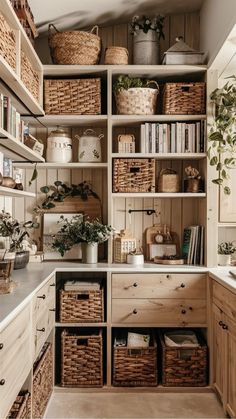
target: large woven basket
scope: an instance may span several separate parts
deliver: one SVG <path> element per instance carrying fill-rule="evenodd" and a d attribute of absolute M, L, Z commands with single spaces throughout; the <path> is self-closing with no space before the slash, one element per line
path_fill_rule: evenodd
<path fill-rule="evenodd" d="M 52 345 L 49 343 L 45 343 L 38 358 L 37 359 L 34 364 L 33 380 L 32 403 L 32 418 L 42 418 L 51 394 L 53 389 L 53 362 Z"/>
<path fill-rule="evenodd" d="M 155 159 L 113 159 L 113 192 L 120 192 L 124 193 L 135 192 L 155 192 Z"/>
<path fill-rule="evenodd" d="M 168 169 L 162 169 L 159 175 L 158 180 L 158 192 L 169 193 L 176 193 L 180 191 L 180 181 L 179 176 L 176 172 L 175 170 L 166 168 Z"/>
<path fill-rule="evenodd" d="M 67 387 L 102 387 L 103 383 L 103 353 L 102 330 L 98 332 L 89 335 L 76 333 L 77 334 L 72 334 L 65 330 L 61 334 L 61 385 Z"/>
<path fill-rule="evenodd" d="M 163 113 L 166 114 L 205 114 L 206 110 L 205 87 L 205 82 L 198 82 L 196 83 L 166 83 L 164 87 L 163 96 Z"/>
<path fill-rule="evenodd" d="M 152 345 L 147 348 L 143 348 L 139 347 L 136 348 L 122 347 L 115 346 L 113 349 L 113 386 L 157 386 L 157 360 L 158 356 L 157 349 L 157 345 L 155 337 L 153 335 L 152 339 L 153 339 Z"/>
<path fill-rule="evenodd" d="M 22 49 L 21 51 L 21 79 L 27 88 L 32 94 L 37 101 L 39 100 L 39 93 L 40 89 L 39 84 L 40 84 L 39 80 L 39 76 L 38 72 L 34 69 L 29 59 Z"/>
<path fill-rule="evenodd" d="M 197 336 L 201 346 L 196 348 L 190 347 L 178 348 L 166 346 L 163 335 L 161 335 L 162 357 L 162 382 L 163 386 L 207 386 L 208 360 L 208 350 L 207 346 L 201 337 L 202 336 Z"/>
<path fill-rule="evenodd" d="M 14 70 L 16 70 L 16 38 L 14 30 L 10 27 L 2 14 L 0 12 L 0 54 L 12 68 Z"/>
<path fill-rule="evenodd" d="M 90 65 L 97 64 L 99 61 L 101 49 L 101 40 L 98 34 L 98 26 L 94 26 L 90 32 L 81 31 L 77 31 L 59 32 L 52 23 L 50 24 L 48 30 L 48 39 L 52 60 L 54 64 Z M 95 30 L 95 34 L 93 33 Z"/>
<path fill-rule="evenodd" d="M 100 78 L 89 79 L 46 79 L 44 82 L 44 106 L 46 114 L 78 114 L 76 115 L 89 114 L 94 115 L 101 114 L 101 82 Z"/>
<path fill-rule="evenodd" d="M 104 314 L 103 289 L 95 291 L 94 290 L 86 291 L 68 291 L 60 290 L 60 322 L 104 322 Z"/>
<path fill-rule="evenodd" d="M 117 114 L 126 115 L 152 115 L 156 113 L 157 103 L 157 98 L 159 91 L 158 84 L 154 81 L 150 81 L 149 84 L 154 83 L 156 84 L 156 88 L 146 87 L 129 88 L 128 90 L 122 89 L 118 92 L 115 95 Z"/>
<path fill-rule="evenodd" d="M 31 400 L 30 393 L 27 391 L 21 391 L 16 398 L 16 399 L 11 409 L 6 418 L 7 419 L 30 419 L 31 417 Z"/>
<path fill-rule="evenodd" d="M 111 46 L 112 47 L 108 47 L 105 52 L 105 64 L 110 65 L 127 65 L 128 63 L 128 51 L 127 49 L 123 47 Z"/>

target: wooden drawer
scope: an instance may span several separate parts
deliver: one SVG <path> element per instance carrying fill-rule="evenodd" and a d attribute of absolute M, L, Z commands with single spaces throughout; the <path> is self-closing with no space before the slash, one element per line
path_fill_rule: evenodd
<path fill-rule="evenodd" d="M 167 274 L 161 273 L 163 274 L 112 274 L 112 298 L 167 298 L 169 299 L 174 298 L 178 299 L 183 298 L 195 298 L 206 299 L 206 274 L 202 273 L 190 274 L 177 274 L 173 273 Z"/>
<path fill-rule="evenodd" d="M 2 349 L 0 351 L 0 380 L 2 380 L 2 385 L 0 385 L 0 419 L 6 416 L 23 384 L 30 371 L 32 363 L 31 344 L 31 329 L 30 306 L 26 306 L 16 317 L 0 334 L 0 341 Z"/>
<path fill-rule="evenodd" d="M 171 299 L 112 299 L 112 323 L 147 324 L 153 325 L 151 324 L 159 325 L 159 324 L 176 326 L 181 325 L 206 325 L 206 300 L 187 299 L 183 300 Z"/>
<path fill-rule="evenodd" d="M 228 315 L 232 320 L 236 321 L 236 295 L 232 292 L 227 289 L 223 286 L 219 284 L 215 281 L 213 281 L 213 301 L 220 309 L 224 311 L 224 313 Z"/>
<path fill-rule="evenodd" d="M 47 311 L 43 311 L 42 315 L 39 317 L 36 323 L 34 331 L 34 359 L 37 357 L 41 349 L 52 329 L 54 324 L 55 313 L 48 310 Z"/>
<path fill-rule="evenodd" d="M 42 314 L 42 311 L 46 311 L 48 309 L 49 301 L 51 306 L 52 304 L 55 308 L 55 303 L 53 305 L 52 302 L 53 298 L 55 302 L 55 280 L 54 274 L 47 282 L 47 283 L 43 285 L 33 298 L 33 323 L 34 325 L 37 321 L 38 317 Z"/>

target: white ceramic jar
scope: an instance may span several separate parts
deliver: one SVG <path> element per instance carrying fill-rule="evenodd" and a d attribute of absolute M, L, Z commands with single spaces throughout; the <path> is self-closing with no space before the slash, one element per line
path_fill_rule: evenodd
<path fill-rule="evenodd" d="M 62 129 L 57 128 L 56 130 L 51 132 L 47 140 L 47 145 L 46 160 L 47 162 L 56 163 L 67 163 L 72 161 L 72 140 L 67 132 L 66 132 Z"/>
<path fill-rule="evenodd" d="M 95 131 L 91 129 L 87 129 L 83 134 L 80 138 L 80 136 L 76 136 L 76 137 L 79 141 L 78 150 L 78 161 L 81 162 L 89 162 L 93 163 L 100 162 L 102 161 L 101 148 L 101 140 L 104 136 L 103 134 L 97 135 Z"/>

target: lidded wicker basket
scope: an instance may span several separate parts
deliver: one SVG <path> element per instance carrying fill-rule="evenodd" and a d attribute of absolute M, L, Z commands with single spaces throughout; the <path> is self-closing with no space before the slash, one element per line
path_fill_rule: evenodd
<path fill-rule="evenodd" d="M 157 98 L 159 91 L 159 87 L 156 81 L 149 81 L 148 84 L 154 83 L 156 86 L 156 88 L 146 87 L 138 87 L 130 88 L 126 90 L 122 89 L 118 92 L 115 93 L 116 106 L 117 110 L 117 114 L 124 115 L 152 115 L 156 113 L 157 102 Z"/>
<path fill-rule="evenodd" d="M 53 24 L 49 24 L 48 31 L 48 41 L 51 54 L 52 60 L 54 64 L 91 65 L 97 64 L 99 61 L 101 49 L 101 39 L 98 35 L 98 26 L 93 27 L 90 32 L 80 31 L 73 31 L 59 32 Z M 53 29 L 54 29 L 56 33 L 53 33 Z"/>
<path fill-rule="evenodd" d="M 179 192 L 180 190 L 180 183 L 179 176 L 176 172 L 175 170 L 167 168 L 168 169 L 162 169 L 159 175 L 158 182 L 158 192 L 171 193 Z"/>
<path fill-rule="evenodd" d="M 111 46 L 112 47 L 108 47 L 105 52 L 105 64 L 112 65 L 127 65 L 128 63 L 128 51 L 127 49 L 123 47 Z"/>

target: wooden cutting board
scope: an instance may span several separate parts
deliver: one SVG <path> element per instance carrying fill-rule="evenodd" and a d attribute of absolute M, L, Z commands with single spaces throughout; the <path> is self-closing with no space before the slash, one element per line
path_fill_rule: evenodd
<path fill-rule="evenodd" d="M 88 215 L 91 220 L 97 218 L 102 221 L 102 208 L 101 201 L 92 196 L 88 196 L 88 199 L 85 201 L 80 198 L 81 197 L 76 196 L 74 197 L 66 197 L 64 202 L 54 202 L 55 207 L 49 210 L 45 210 L 44 212 L 67 214 L 70 213 L 78 213 Z"/>

